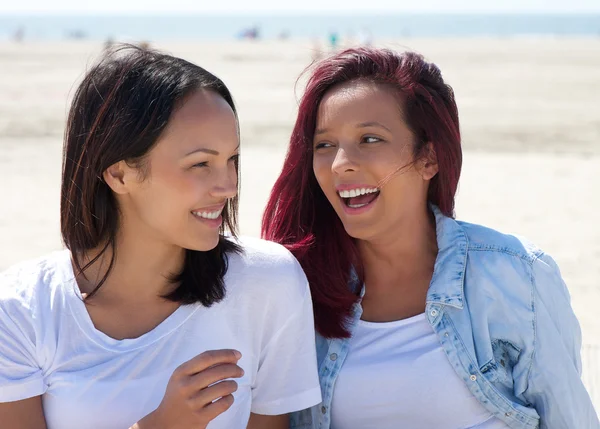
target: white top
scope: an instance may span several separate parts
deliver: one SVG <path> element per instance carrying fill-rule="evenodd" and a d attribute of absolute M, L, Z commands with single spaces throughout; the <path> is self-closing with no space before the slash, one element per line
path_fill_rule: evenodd
<path fill-rule="evenodd" d="M 373 323 L 360 320 L 349 343 L 350 348 L 335 384 L 331 409 L 332 429 L 449 429 L 506 429 L 510 427 L 494 417 L 478 402 L 452 368 L 424 314 L 407 319 L 386 323 Z"/>
<path fill-rule="evenodd" d="M 75 284 L 69 251 L 57 252 L 38 260 L 21 264 L 0 274 L 0 402 L 9 402 L 41 395 L 48 429 L 125 429 L 157 408 L 163 398 L 169 378 L 178 365 L 207 350 L 229 348 L 238 349 L 243 356 L 239 363 L 246 373 L 239 382 L 233 406 L 209 425 L 210 429 L 234 429 L 246 427 L 250 412 L 268 415 L 278 415 L 310 407 L 320 402 L 321 397 L 316 365 L 312 304 L 306 277 L 294 257 L 280 245 L 256 239 L 242 239 L 244 255 L 230 255 L 228 272 L 225 277 L 226 299 L 208 308 L 198 305 L 182 306 L 153 330 L 135 339 L 114 340 L 95 328 Z"/>

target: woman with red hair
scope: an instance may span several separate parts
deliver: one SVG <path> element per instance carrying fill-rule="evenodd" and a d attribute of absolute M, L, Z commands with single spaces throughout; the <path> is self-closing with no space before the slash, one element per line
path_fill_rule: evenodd
<path fill-rule="evenodd" d="M 554 259 L 523 239 L 454 219 L 454 203 L 462 162 L 458 114 L 453 91 L 444 81 L 439 68 L 416 53 L 364 48 L 347 50 L 319 63 L 312 73 L 303 96 L 283 170 L 274 187 L 264 215 L 263 237 L 286 245 L 299 260 L 309 279 L 314 305 L 319 370 L 323 400 L 321 405 L 292 416 L 292 428 L 346 429 L 437 428 L 501 428 L 598 429 L 600 423 L 581 380 L 581 331 L 570 304 L 569 294 Z"/>

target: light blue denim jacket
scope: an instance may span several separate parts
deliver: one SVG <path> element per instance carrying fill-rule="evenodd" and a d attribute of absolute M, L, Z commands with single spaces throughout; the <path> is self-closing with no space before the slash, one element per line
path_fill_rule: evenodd
<path fill-rule="evenodd" d="M 581 331 L 570 304 L 570 297 L 556 264 L 552 258 L 524 240 L 480 226 L 457 221 L 442 214 L 437 207 L 431 206 L 435 216 L 439 251 L 426 300 L 426 315 L 453 368 L 479 402 L 491 413 L 513 429 L 600 429 L 600 424 L 590 398 L 581 380 Z M 316 342 L 323 403 L 317 406 L 291 415 L 291 429 L 330 429 L 330 410 L 335 383 L 349 350 L 348 339 L 328 340 L 318 336 Z M 351 331 L 363 312 L 359 302 L 355 307 Z M 352 288 L 360 288 L 355 279 Z"/>

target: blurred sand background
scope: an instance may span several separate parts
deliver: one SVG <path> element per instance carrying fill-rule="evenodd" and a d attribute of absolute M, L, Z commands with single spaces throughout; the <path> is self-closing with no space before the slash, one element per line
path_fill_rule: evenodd
<path fill-rule="evenodd" d="M 393 48 L 418 50 L 439 65 L 447 81 L 454 87 L 460 113 L 465 155 L 463 171 L 457 202 L 457 217 L 528 237 L 556 258 L 570 289 L 574 307 L 584 331 L 584 376 L 596 403 L 600 408 L 600 319 L 595 316 L 600 298 L 600 119 L 600 38 L 551 38 L 449 39 L 411 39 L 376 43 Z M 0 215 L 0 270 L 19 260 L 37 256 L 61 247 L 59 231 L 59 195 L 62 135 L 68 103 L 78 81 L 103 48 L 99 42 L 28 42 L 20 44 L 0 41 L 0 188 L 2 196 Z M 241 233 L 259 235 L 260 216 L 271 187 L 281 167 L 302 87 L 295 82 L 318 48 L 312 42 L 278 41 L 238 41 L 217 43 L 152 43 L 156 47 L 201 65 L 221 77 L 231 88 L 239 110 L 242 138 Z"/>

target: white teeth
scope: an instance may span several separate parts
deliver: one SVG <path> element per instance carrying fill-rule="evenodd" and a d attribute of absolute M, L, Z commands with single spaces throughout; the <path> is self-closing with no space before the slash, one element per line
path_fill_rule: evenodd
<path fill-rule="evenodd" d="M 343 198 L 351 198 L 356 197 L 362 195 L 378 192 L 379 190 L 376 188 L 358 188 L 360 189 L 356 189 L 348 190 L 338 191 L 339 196 Z"/>
<path fill-rule="evenodd" d="M 210 212 L 197 212 L 199 211 L 192 212 L 195 216 L 208 219 L 217 219 L 220 215 L 222 211 L 222 208 L 221 210 Z"/>

